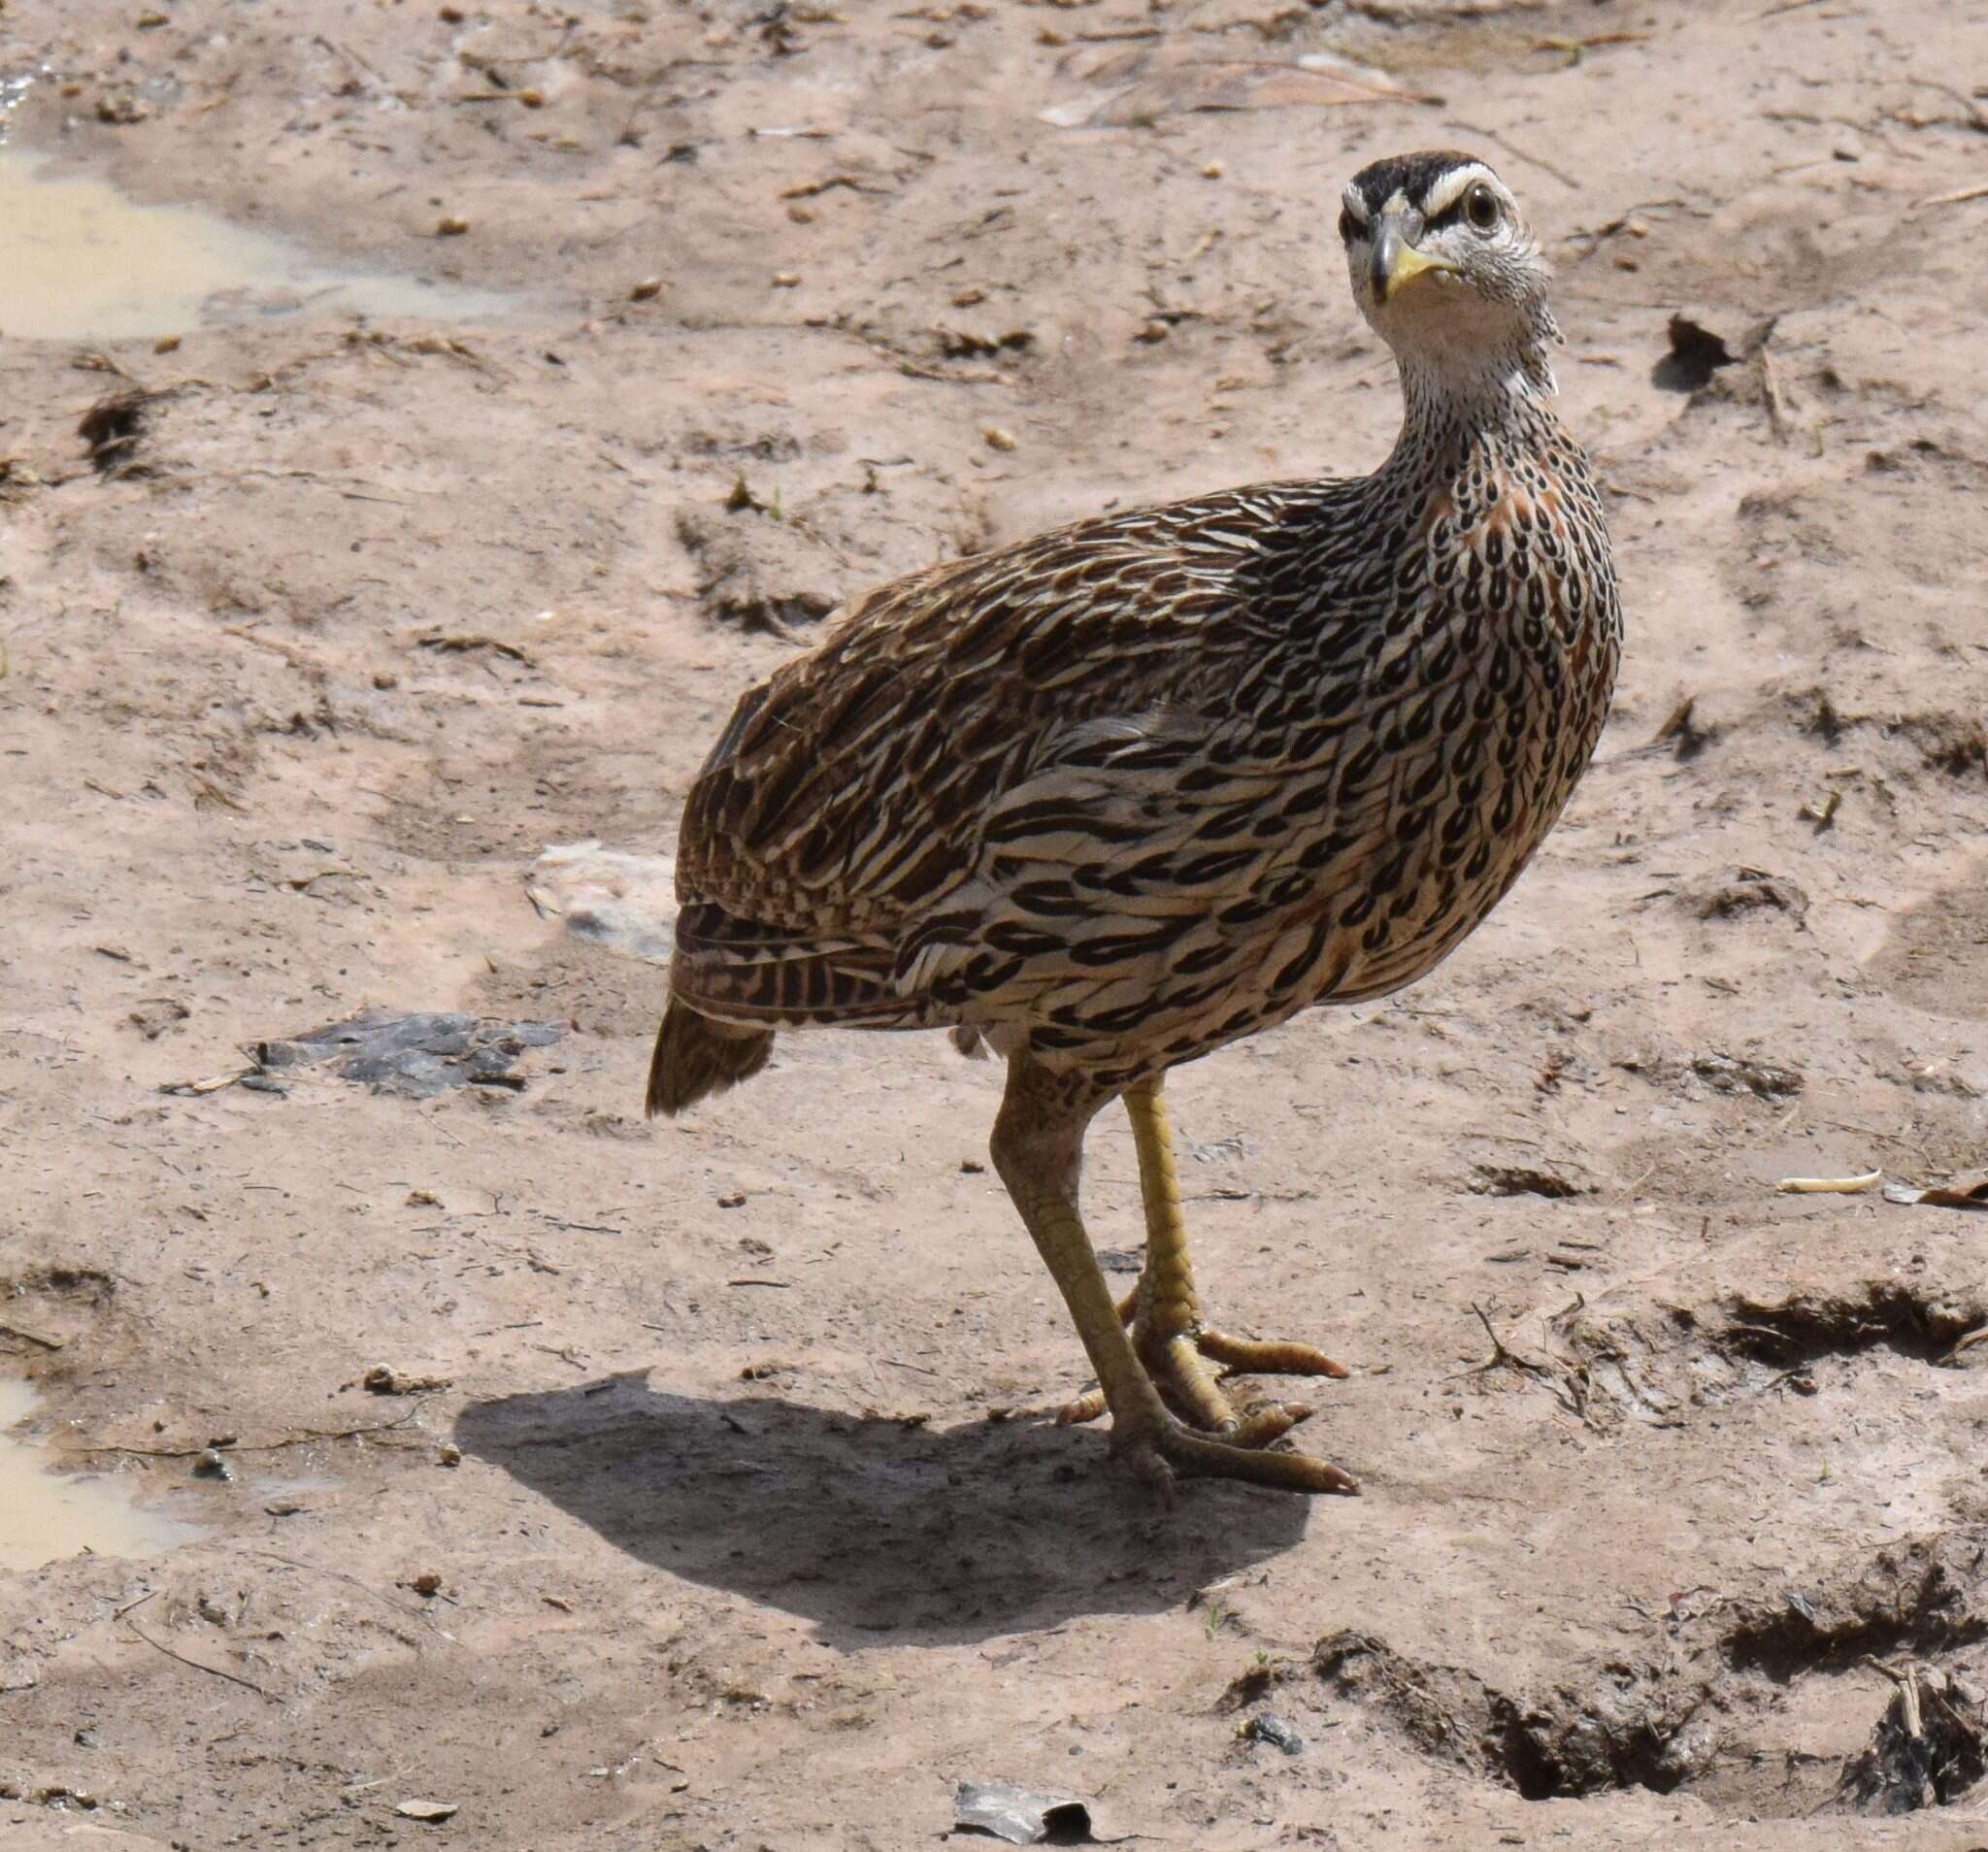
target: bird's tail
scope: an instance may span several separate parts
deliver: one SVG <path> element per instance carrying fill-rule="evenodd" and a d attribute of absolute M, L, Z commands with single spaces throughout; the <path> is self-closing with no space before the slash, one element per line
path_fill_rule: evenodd
<path fill-rule="evenodd" d="M 701 1014 L 672 995 L 657 1037 L 649 1072 L 646 1103 L 648 1115 L 674 1116 L 697 1101 L 748 1079 L 767 1065 L 775 1041 L 774 1031 L 733 1027 Z"/>

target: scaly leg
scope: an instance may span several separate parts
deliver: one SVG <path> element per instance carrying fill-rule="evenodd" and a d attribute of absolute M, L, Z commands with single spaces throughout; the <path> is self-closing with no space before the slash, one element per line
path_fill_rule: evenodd
<path fill-rule="evenodd" d="M 1260 1445 L 1308 1417 L 1311 1409 L 1304 1404 L 1268 1404 L 1238 1417 L 1202 1358 L 1228 1366 L 1230 1373 L 1309 1374 L 1344 1378 L 1345 1369 L 1308 1344 L 1238 1339 L 1205 1325 L 1188 1253 L 1170 1123 L 1158 1079 L 1124 1095 L 1138 1155 L 1147 1230 L 1145 1268 L 1140 1284 L 1118 1307 L 1119 1316 L 1131 1325 L 1134 1347 L 1164 1394 L 1195 1426 L 1235 1443 Z M 1108 1398 L 1095 1390 L 1067 1406 L 1058 1416 L 1061 1423 L 1089 1420 L 1104 1412 Z"/>
<path fill-rule="evenodd" d="M 1169 1413 L 1128 1336 L 1104 1279 L 1077 1207 L 1083 1132 L 1100 1102 L 1078 1084 L 1058 1080 L 1022 1054 L 1011 1062 L 1009 1084 L 991 1144 L 995 1165 L 1064 1298 L 1113 1418 L 1112 1445 L 1147 1476 L 1166 1482 L 1174 1472 L 1232 1478 L 1307 1493 L 1357 1491 L 1350 1476 L 1323 1461 L 1290 1452 L 1261 1450 L 1265 1436 L 1246 1428 L 1256 1446 L 1230 1444 L 1191 1430 Z"/>

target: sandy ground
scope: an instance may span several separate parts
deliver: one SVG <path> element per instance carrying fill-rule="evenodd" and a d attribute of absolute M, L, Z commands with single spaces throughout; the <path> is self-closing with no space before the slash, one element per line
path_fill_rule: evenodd
<path fill-rule="evenodd" d="M 1988 1149 L 1987 306 L 1988 32 L 1948 0 L 1750 4 L 871 4 L 303 0 L 17 0 L 0 22 L 8 72 L 41 70 L 10 130 L 158 201 L 198 203 L 348 261 L 505 292 L 510 311 L 464 325 L 272 318 L 101 348 L 0 339 L 0 1326 L 47 1432 L 205 1538 L 141 1563 L 86 1555 L 0 1580 L 0 1841 L 16 1849 L 434 1844 L 546 1852 L 915 1847 L 946 1833 L 957 1780 L 998 1776 L 1084 1798 L 1100 1832 L 1190 1847 L 1954 1848 L 1988 1843 L 1988 1802 L 1878 1821 L 1849 1813 L 1839 1783 L 1910 1660 L 1974 1675 L 1988 1650 L 1988 1394 L 1960 1339 L 1988 1321 L 1984 1223 L 1959 1211 L 1772 1191 L 1783 1174 L 1963 1174 Z M 1390 366 L 1350 312 L 1332 229 L 1342 178 L 1378 153 L 1454 143 L 1483 151 L 1521 193 L 1558 261 L 1566 411 L 1607 481 L 1631 627 L 1622 696 L 1595 770 L 1516 895 L 1446 968 L 1398 1001 L 1307 1019 L 1176 1075 L 1203 1281 L 1230 1324 L 1321 1341 L 1354 1367 L 1306 1433 L 1366 1494 L 1318 1505 L 1215 1485 L 1161 1507 L 1045 1413 L 1082 1381 L 1080 1351 L 982 1157 L 998 1078 L 929 1038 L 795 1037 L 754 1087 L 673 1126 L 639 1116 L 659 972 L 577 938 L 525 897 L 533 859 L 561 842 L 667 853 L 683 789 L 729 703 L 864 582 L 1094 510 L 1268 476 L 1372 468 L 1397 418 Z M 297 1064 L 229 1086 L 250 1049 L 376 1008 L 563 1026 L 480 1082 L 415 1100 Z M 1116 1118 L 1094 1134 L 1088 1204 L 1101 1245 L 1138 1242 L 1130 1140 Z M 93 467 L 76 424 L 103 393 L 156 394 Z M 1739 357 L 1706 374 L 1666 356 L 1682 310 Z M 1325 52 L 1389 73 L 1395 96 L 1296 62 Z M 1305 1738 L 1295 1757 L 1237 1733 L 1268 1708 Z M 234 1480 L 193 1476 L 201 1447 L 231 1435 Z"/>

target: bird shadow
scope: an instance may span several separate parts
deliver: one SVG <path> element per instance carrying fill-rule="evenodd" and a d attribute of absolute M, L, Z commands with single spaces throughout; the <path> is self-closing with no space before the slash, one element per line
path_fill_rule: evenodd
<path fill-rule="evenodd" d="M 1180 1604 L 1202 1586 L 1287 1549 L 1306 1530 L 1308 1501 L 1241 1485 L 1191 1483 L 1169 1502 L 1111 1464 L 1100 1437 L 1025 1422 L 975 1422 L 940 1431 L 873 1415 L 853 1416 L 767 1397 L 704 1400 L 652 1391 L 640 1371 L 557 1390 L 471 1403 L 457 1418 L 456 1443 L 566 1511 L 636 1560 L 712 1588 L 728 1590 L 813 1622 L 828 1644 L 966 1642 L 1091 1614 L 1150 1612 Z"/>

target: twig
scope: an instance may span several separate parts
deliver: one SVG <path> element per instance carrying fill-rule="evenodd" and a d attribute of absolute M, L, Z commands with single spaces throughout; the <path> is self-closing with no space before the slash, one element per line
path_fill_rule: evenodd
<path fill-rule="evenodd" d="M 136 1637 L 167 1657 L 185 1667 L 224 1680 L 249 1691 L 271 1703 L 281 1705 L 287 1703 L 284 1698 L 233 1673 L 187 1657 L 163 1644 L 139 1627 L 136 1622 L 127 1619 L 126 1624 Z"/>
<path fill-rule="evenodd" d="M 1571 190 L 1580 190 L 1578 182 L 1567 173 L 1543 159 L 1521 149 L 1494 131 L 1465 122 L 1459 121 L 1458 126 L 1502 148 L 1517 158 L 1546 173 Z"/>
<path fill-rule="evenodd" d="M 1946 1353 L 1937 1360 L 1939 1364 L 1951 1366 L 1961 1355 L 1984 1341 L 1988 1341 L 1988 1326 L 1981 1326 L 1968 1332 L 1957 1339 Z"/>
<path fill-rule="evenodd" d="M 249 1549 L 245 1552 L 296 1570 L 344 1582 L 381 1604 L 395 1613 L 414 1620 L 452 1644 L 459 1643 L 421 1610 L 401 1604 L 354 1576 L 328 1567 L 260 1549 Z"/>
<path fill-rule="evenodd" d="M 558 1348 L 535 1343 L 528 1346 L 566 1363 L 577 1370 L 584 1371 L 587 1367 L 584 1361 L 576 1353 L 571 1345 Z"/>
<path fill-rule="evenodd" d="M 1943 194 L 1926 197 L 1917 203 L 1922 207 L 1943 206 L 1963 203 L 1988 196 L 1988 182 L 1980 182 Z"/>
<path fill-rule="evenodd" d="M 1474 1372 L 1503 1367 L 1509 1367 L 1528 1372 L 1542 1372 L 1544 1367 L 1524 1359 L 1508 1349 L 1498 1336 L 1487 1315 L 1474 1301 L 1469 1307 L 1484 1330 L 1493 1346 L 1493 1355 L 1487 1363 L 1474 1367 Z"/>
<path fill-rule="evenodd" d="M 1771 1327 L 1737 1320 L 1725 1326 L 1725 1332 L 1730 1335 L 1740 1335 L 1767 1339 L 1787 1349 L 1794 1349 L 1799 1347 L 1794 1338 L 1789 1334 Z"/>
<path fill-rule="evenodd" d="M 260 1443 L 230 1443 L 220 1451 L 231 1453 L 250 1453 L 282 1450 L 315 1440 L 339 1440 L 392 1431 L 411 1422 L 431 1396 L 423 1396 L 401 1415 L 388 1422 L 326 1431 L 305 1429 L 284 1439 Z M 103 1444 L 70 1450 L 84 1454 L 108 1454 L 169 1459 L 197 1457 L 211 1451 L 208 1445 L 169 1448 L 156 1448 L 112 1444 Z"/>
<path fill-rule="evenodd" d="M 1571 1372 L 1564 1373 L 1547 1365 L 1525 1358 L 1510 1350 L 1498 1336 L 1489 1318 L 1474 1301 L 1469 1307 L 1482 1326 L 1493 1346 L 1492 1358 L 1461 1373 L 1472 1375 L 1482 1374 L 1501 1368 L 1509 1368 L 1543 1384 L 1557 1403 L 1578 1418 L 1586 1420 L 1585 1398 L 1576 1388 Z"/>
<path fill-rule="evenodd" d="M 1787 401 L 1770 351 L 1764 345 L 1756 355 L 1756 367 L 1772 432 L 1776 442 L 1785 443 L 1789 437 L 1792 426 Z"/>

